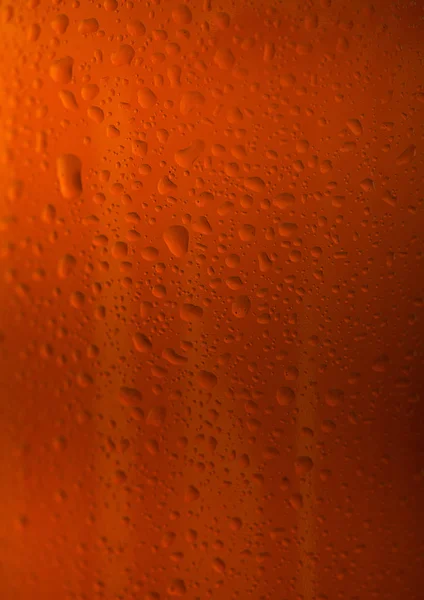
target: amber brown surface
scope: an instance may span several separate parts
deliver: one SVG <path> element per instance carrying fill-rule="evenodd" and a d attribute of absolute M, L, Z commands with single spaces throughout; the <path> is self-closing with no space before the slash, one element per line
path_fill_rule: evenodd
<path fill-rule="evenodd" d="M 420 2 L 383 0 L 179 1 L 3 0 L 0 4 L 0 600 L 163 600 L 174 597 L 197 600 L 423 600 L 423 484 L 422 399 L 423 217 L 424 9 Z"/>

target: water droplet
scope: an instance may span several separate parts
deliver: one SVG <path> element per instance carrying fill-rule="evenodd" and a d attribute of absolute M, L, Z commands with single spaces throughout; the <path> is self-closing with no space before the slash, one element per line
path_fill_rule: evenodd
<path fill-rule="evenodd" d="M 287 406 L 291 404 L 295 401 L 296 397 L 296 395 L 293 389 L 284 385 L 277 390 L 277 402 L 282 406 Z"/>
<path fill-rule="evenodd" d="M 183 226 L 176 225 L 168 228 L 163 235 L 163 238 L 169 250 L 175 257 L 180 258 L 184 256 L 187 253 L 189 244 L 189 233 L 187 229 Z"/>
<path fill-rule="evenodd" d="M 151 89 L 147 87 L 140 89 L 137 94 L 138 102 L 141 107 L 145 109 L 151 109 L 155 105 L 157 101 L 157 97 Z"/>
<path fill-rule="evenodd" d="M 71 82 L 73 73 L 73 66 L 74 62 L 73 57 L 67 56 L 53 62 L 49 69 L 50 76 L 54 82 L 62 84 L 67 84 Z"/>
<path fill-rule="evenodd" d="M 80 196 L 82 192 L 81 169 L 82 165 L 80 159 L 76 156 L 72 154 L 64 154 L 58 157 L 56 167 L 57 165 L 57 175 L 59 182 L 60 191 L 63 197 L 67 199 L 74 199 Z"/>

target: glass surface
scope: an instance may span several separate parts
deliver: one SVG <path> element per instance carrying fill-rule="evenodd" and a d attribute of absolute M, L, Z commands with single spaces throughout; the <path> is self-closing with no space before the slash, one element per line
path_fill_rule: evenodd
<path fill-rule="evenodd" d="M 0 4 L 0 592 L 1 600 L 164 600 L 178 596 L 190 600 L 423 600 L 423 512 L 423 213 L 424 5 L 418 1 L 366 0 L 239 1 L 3 0 Z"/>

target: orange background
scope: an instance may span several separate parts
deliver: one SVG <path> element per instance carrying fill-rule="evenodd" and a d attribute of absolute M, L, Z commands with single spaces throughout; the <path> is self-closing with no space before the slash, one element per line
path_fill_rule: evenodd
<path fill-rule="evenodd" d="M 0 291 L 0 443 L 0 595 L 3 600 L 140 600 L 157 600 L 171 597 L 268 600 L 412 600 L 421 598 L 423 478 L 421 428 L 422 353 L 423 107 L 423 8 L 419 2 L 312 0 L 301 2 L 135 1 L 2 1 L 1 9 L 0 120 Z"/>

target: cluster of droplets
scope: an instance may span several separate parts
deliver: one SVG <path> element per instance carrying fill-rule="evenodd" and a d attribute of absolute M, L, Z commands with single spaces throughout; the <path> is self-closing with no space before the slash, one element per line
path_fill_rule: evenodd
<path fill-rule="evenodd" d="M 4 97 L 0 113 L 4 199 L 0 224 L 4 237 L 1 270 L 7 295 L 0 339 L 10 378 L 11 397 L 26 397 L 12 421 L 32 438 L 33 453 L 19 447 L 18 458 L 35 467 L 44 460 L 48 475 L 36 509 L 23 509 L 15 524 L 35 543 L 38 520 L 49 512 L 44 560 L 72 540 L 71 521 L 83 539 L 74 558 L 77 578 L 87 583 L 63 583 L 68 598 L 108 598 L 158 600 L 168 597 L 213 598 L 215 594 L 273 600 L 278 597 L 324 600 L 349 594 L 355 584 L 364 596 L 395 598 L 385 586 L 380 594 L 366 561 L 375 561 L 371 534 L 379 535 L 380 517 L 390 520 L 385 532 L 395 548 L 401 538 L 390 507 L 373 522 L 357 515 L 392 490 L 387 465 L 401 472 L 389 438 L 399 418 L 405 428 L 415 414 L 419 391 L 413 380 L 422 357 L 417 322 L 424 302 L 413 272 L 421 260 L 419 142 L 413 126 L 424 100 L 422 86 L 387 63 L 407 61 L 392 48 L 404 35 L 395 29 L 378 45 L 373 36 L 384 33 L 388 13 L 370 6 L 337 8 L 331 1 L 278 3 L 146 2 L 107 0 L 100 3 L 32 0 L 25 4 L 1 6 L 5 37 L 1 44 L 14 66 L 0 68 Z M 379 412 L 388 413 L 384 433 L 376 424 Z M 372 52 L 386 57 L 383 70 Z M 408 597 L 419 598 L 409 583 Z M 396 590 L 407 584 L 400 575 Z M 393 91 L 400 77 L 402 92 Z M 9 590 L 19 592 L 19 580 Z"/>

